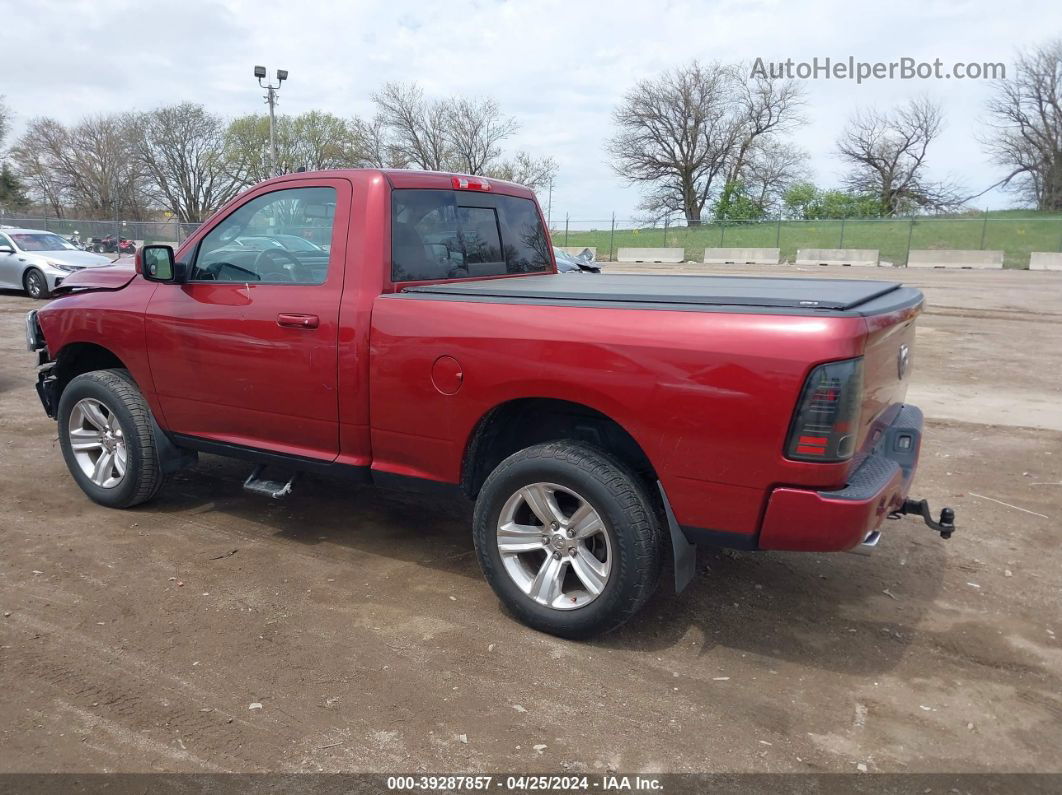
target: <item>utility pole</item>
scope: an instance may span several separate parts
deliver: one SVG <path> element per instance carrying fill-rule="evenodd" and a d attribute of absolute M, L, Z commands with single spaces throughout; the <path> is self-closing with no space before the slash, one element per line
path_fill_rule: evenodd
<path fill-rule="evenodd" d="M 549 228 L 551 223 L 552 193 L 554 180 L 552 176 L 551 176 L 549 181 L 548 192 L 547 224 L 547 228 Z"/>
<path fill-rule="evenodd" d="M 277 154 L 275 138 L 275 106 L 278 101 L 276 96 L 284 80 L 288 78 L 288 71 L 279 69 L 276 72 L 277 83 L 275 86 L 267 82 L 263 85 L 262 80 L 266 77 L 267 71 L 265 67 L 255 65 L 254 70 L 254 75 L 258 80 L 259 85 L 267 90 L 264 98 L 269 107 L 269 148 L 270 154 L 269 177 L 277 176 Z"/>

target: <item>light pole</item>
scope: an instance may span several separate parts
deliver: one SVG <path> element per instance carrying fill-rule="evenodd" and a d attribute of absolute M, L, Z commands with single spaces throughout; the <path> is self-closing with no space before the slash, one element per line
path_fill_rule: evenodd
<path fill-rule="evenodd" d="M 288 71 L 279 69 L 276 71 L 277 85 L 273 85 L 269 83 L 262 84 L 262 79 L 266 77 L 267 71 L 265 67 L 255 65 L 254 70 L 254 75 L 258 80 L 259 85 L 267 90 L 265 100 L 269 107 L 269 131 L 270 161 L 269 176 L 276 176 L 277 164 L 277 157 L 274 128 L 275 124 L 275 105 L 278 101 L 276 95 L 282 84 L 288 77 Z"/>

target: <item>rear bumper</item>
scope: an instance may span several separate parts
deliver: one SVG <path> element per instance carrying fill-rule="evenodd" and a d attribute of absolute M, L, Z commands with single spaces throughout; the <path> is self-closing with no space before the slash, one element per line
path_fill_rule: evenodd
<path fill-rule="evenodd" d="M 923 427 L 923 414 L 916 406 L 904 405 L 890 426 L 885 429 L 871 454 L 856 469 L 845 488 L 834 491 L 817 491 L 788 487 L 775 488 L 770 495 L 759 538 L 759 548 L 777 550 L 834 551 L 850 549 L 866 540 L 889 514 L 900 509 L 908 493 L 918 461 Z"/>

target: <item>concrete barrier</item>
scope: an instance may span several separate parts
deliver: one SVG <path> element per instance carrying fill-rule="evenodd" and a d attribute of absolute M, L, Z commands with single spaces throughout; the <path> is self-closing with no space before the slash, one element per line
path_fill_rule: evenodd
<path fill-rule="evenodd" d="M 557 248 L 573 256 L 577 256 L 587 249 L 589 249 L 596 261 L 597 258 L 597 247 L 589 246 L 591 247 L 583 246 L 557 246 Z"/>
<path fill-rule="evenodd" d="M 800 265 L 837 265 L 848 266 L 877 267 L 879 260 L 879 251 L 866 249 L 798 249 L 795 264 Z"/>
<path fill-rule="evenodd" d="M 911 250 L 909 253 L 907 267 L 912 268 L 985 269 L 1003 269 L 1004 251 L 980 250 Z"/>
<path fill-rule="evenodd" d="M 1030 255 L 1029 270 L 1043 270 L 1062 271 L 1062 253 L 1046 252 L 1032 252 Z"/>
<path fill-rule="evenodd" d="M 703 263 L 708 264 L 755 264 L 778 265 L 780 258 L 780 249 L 776 248 L 705 248 Z"/>
<path fill-rule="evenodd" d="M 684 261 L 684 249 L 680 248 L 619 248 L 617 252 L 617 261 L 632 263 L 680 263 Z"/>

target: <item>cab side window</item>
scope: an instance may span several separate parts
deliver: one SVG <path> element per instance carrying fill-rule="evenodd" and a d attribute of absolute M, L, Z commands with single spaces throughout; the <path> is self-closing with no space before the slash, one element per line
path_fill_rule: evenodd
<path fill-rule="evenodd" d="M 259 196 L 240 206 L 210 231 L 199 244 L 190 276 L 192 281 L 317 285 L 324 283 L 327 277 L 336 203 L 336 190 L 330 187 L 310 187 L 280 190 Z"/>

